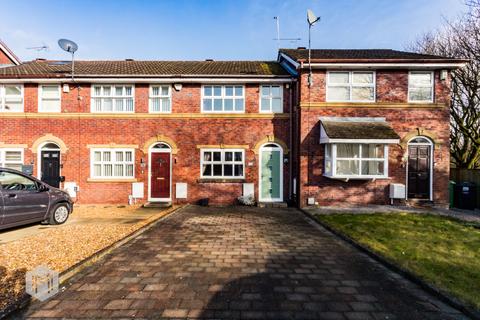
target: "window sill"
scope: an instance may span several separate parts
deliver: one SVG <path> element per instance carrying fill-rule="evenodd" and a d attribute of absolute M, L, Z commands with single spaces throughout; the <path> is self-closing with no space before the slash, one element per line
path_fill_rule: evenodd
<path fill-rule="evenodd" d="M 336 176 L 328 175 L 324 174 L 323 176 L 330 179 L 335 180 L 339 180 L 347 182 L 350 180 L 373 180 L 371 181 L 380 180 L 390 180 L 391 178 L 387 176 L 352 176 Z"/>
<path fill-rule="evenodd" d="M 231 179 L 213 178 L 202 178 L 197 180 L 197 183 L 244 183 L 246 179 L 242 178 L 236 179 Z"/>
<path fill-rule="evenodd" d="M 87 182 L 104 183 L 128 183 L 137 182 L 137 179 L 133 178 L 115 179 L 111 179 L 93 178 L 89 178 L 88 177 Z"/>

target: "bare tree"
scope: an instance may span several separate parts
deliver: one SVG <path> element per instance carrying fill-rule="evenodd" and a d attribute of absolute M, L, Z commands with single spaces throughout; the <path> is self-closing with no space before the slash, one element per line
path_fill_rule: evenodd
<path fill-rule="evenodd" d="M 451 131 L 450 135 L 451 151 L 451 163 L 459 168 L 480 169 L 480 101 L 479 97 L 480 91 L 480 0 L 470 0 L 466 2 L 467 11 L 464 16 L 455 21 L 445 21 L 445 25 L 440 29 L 434 32 L 425 34 L 408 48 L 417 52 L 467 59 L 471 60 L 465 67 L 454 71 L 452 75 L 452 105 L 450 110 L 451 120 Z"/>

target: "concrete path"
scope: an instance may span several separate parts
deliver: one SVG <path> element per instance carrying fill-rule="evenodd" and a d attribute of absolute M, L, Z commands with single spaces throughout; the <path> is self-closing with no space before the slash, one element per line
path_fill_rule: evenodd
<path fill-rule="evenodd" d="M 311 222 L 295 209 L 223 208 L 208 208 L 192 206 L 181 210 L 137 238 L 116 250 L 97 264 L 76 277 L 65 291 L 45 302 L 32 304 L 21 317 L 62 318 L 113 318 L 118 317 L 160 319 L 166 318 L 273 319 L 467 319 L 464 315 L 442 303 L 399 275 L 392 272 Z"/>

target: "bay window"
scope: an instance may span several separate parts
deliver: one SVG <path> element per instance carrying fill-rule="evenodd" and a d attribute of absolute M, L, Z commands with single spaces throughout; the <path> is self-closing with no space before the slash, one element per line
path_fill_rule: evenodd
<path fill-rule="evenodd" d="M 61 89 L 60 85 L 39 85 L 39 112 L 61 112 Z"/>
<path fill-rule="evenodd" d="M 110 149 L 91 149 L 91 178 L 110 179 L 134 178 L 134 149 L 119 149 L 114 148 Z"/>
<path fill-rule="evenodd" d="M 283 112 L 283 89 L 282 85 L 262 85 L 260 89 L 260 112 L 271 113 L 279 113 Z"/>
<path fill-rule="evenodd" d="M 327 74 L 327 102 L 375 102 L 375 73 L 372 71 L 329 71 Z"/>
<path fill-rule="evenodd" d="M 17 148 L 3 148 L 1 149 L 0 150 L 0 167 L 8 168 L 17 170 L 21 171 L 23 163 L 23 149 Z"/>
<path fill-rule="evenodd" d="M 134 85 L 92 85 L 92 95 L 91 112 L 105 113 L 128 112 L 134 112 Z"/>
<path fill-rule="evenodd" d="M 244 178 L 244 150 L 238 149 L 201 149 L 201 176 L 202 178 L 239 179 Z"/>
<path fill-rule="evenodd" d="M 171 85 L 150 85 L 149 104 L 149 111 L 152 113 L 171 113 Z"/>
<path fill-rule="evenodd" d="M 215 113 L 237 113 L 245 111 L 244 100 L 244 87 L 241 85 L 206 85 L 202 87 L 202 112 Z"/>
<path fill-rule="evenodd" d="M 363 178 L 388 178 L 388 145 L 384 144 L 370 144 L 348 143 L 334 143 L 325 145 L 325 176 L 336 178 L 360 179 Z"/>
<path fill-rule="evenodd" d="M 0 85 L 0 112 L 23 112 L 24 108 L 23 101 L 23 86 L 14 84 L 8 84 L 4 85 Z"/>
<path fill-rule="evenodd" d="M 434 90 L 434 73 L 429 71 L 413 71 L 409 72 L 408 85 L 408 102 L 433 102 Z"/>

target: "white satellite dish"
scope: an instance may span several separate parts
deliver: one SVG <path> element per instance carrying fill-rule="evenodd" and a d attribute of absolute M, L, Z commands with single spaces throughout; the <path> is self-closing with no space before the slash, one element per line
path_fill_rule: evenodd
<path fill-rule="evenodd" d="M 66 39 L 62 39 L 58 40 L 58 42 L 59 45 L 63 50 L 73 54 L 74 53 L 78 50 L 78 45 L 74 42 L 70 40 Z"/>
<path fill-rule="evenodd" d="M 312 11 L 313 10 L 307 9 L 307 20 L 310 26 L 312 26 L 321 19 L 319 18 L 321 17 L 317 17 Z"/>
<path fill-rule="evenodd" d="M 57 41 L 59 45 L 63 50 L 72 54 L 72 69 L 71 73 L 72 81 L 74 81 L 74 55 L 75 53 L 78 49 L 78 45 L 74 42 L 70 40 L 66 39 L 61 39 Z"/>

